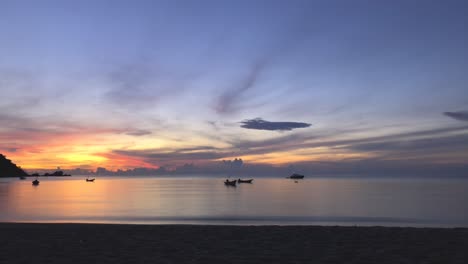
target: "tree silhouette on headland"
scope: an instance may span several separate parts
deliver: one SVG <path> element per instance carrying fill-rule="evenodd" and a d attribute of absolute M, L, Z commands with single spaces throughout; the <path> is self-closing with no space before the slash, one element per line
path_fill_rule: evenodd
<path fill-rule="evenodd" d="M 3 154 L 0 154 L 0 177 L 13 177 L 28 176 L 28 174 L 10 160 L 6 158 Z"/>

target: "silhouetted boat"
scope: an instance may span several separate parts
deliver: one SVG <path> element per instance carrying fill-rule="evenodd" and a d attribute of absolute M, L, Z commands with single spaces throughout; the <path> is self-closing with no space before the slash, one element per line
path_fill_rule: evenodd
<path fill-rule="evenodd" d="M 21 180 L 25 180 L 27 178 L 24 176 L 20 176 L 19 179 Z"/>
<path fill-rule="evenodd" d="M 294 173 L 295 174 L 293 174 L 290 176 L 288 177 L 291 179 L 303 179 L 304 177 L 304 175 L 302 175 Z"/>
<path fill-rule="evenodd" d="M 37 185 L 35 186 L 39 185 L 39 180 L 38 179 L 34 179 L 36 180 L 32 181 L 32 185 Z"/>
<path fill-rule="evenodd" d="M 95 178 L 91 179 L 88 179 L 87 177 L 86 182 L 94 182 L 95 180 Z"/>
<path fill-rule="evenodd" d="M 227 186 L 236 186 L 237 181 L 236 180 L 230 181 L 226 179 L 227 180 L 223 183 Z"/>
<path fill-rule="evenodd" d="M 244 180 L 240 179 L 236 180 L 239 182 L 237 183 L 252 183 L 253 179 Z"/>

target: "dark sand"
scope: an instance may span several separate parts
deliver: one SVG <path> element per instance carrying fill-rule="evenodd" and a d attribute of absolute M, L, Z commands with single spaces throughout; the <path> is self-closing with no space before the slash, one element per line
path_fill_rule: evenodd
<path fill-rule="evenodd" d="M 12 224 L 2 223 L 0 227 L 0 263 L 393 263 L 468 263 L 468 229 L 403 228 L 365 227 L 269 226 L 217 226 L 163 225 L 108 225 L 86 224 Z"/>

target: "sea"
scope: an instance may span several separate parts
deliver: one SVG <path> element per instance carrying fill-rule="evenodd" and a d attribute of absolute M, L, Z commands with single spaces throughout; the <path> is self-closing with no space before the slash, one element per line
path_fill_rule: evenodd
<path fill-rule="evenodd" d="M 267 177 L 255 178 L 252 184 L 245 183 L 239 184 L 235 187 L 225 186 L 223 176 L 209 177 L 198 175 L 189 177 L 159 176 L 107 177 L 97 176 L 95 182 L 86 182 L 86 176 L 58 177 L 39 177 L 40 184 L 34 187 L 31 182 L 34 179 L 0 178 L 0 222 L 75 223 L 152 224 L 252 225 L 332 225 L 355 226 L 401 226 L 424 227 L 468 227 L 468 178 L 441 178 L 407 177 L 403 178 L 377 177 L 315 177 L 297 181 L 284 178 Z"/>

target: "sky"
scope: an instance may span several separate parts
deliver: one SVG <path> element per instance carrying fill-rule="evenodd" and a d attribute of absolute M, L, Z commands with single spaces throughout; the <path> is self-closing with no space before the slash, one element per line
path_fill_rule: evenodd
<path fill-rule="evenodd" d="M 468 167 L 468 5 L 466 1 L 298 1 L 85 1 L 42 1 L 0 0 L 0 152 L 25 169 L 106 167 L 113 170 L 139 167 L 158 168 L 162 166 L 169 168 L 190 164 L 207 168 L 224 160 L 242 159 L 244 163 L 263 167 L 294 166 L 325 171 L 363 169 L 437 170 L 443 173 L 466 172 Z"/>

